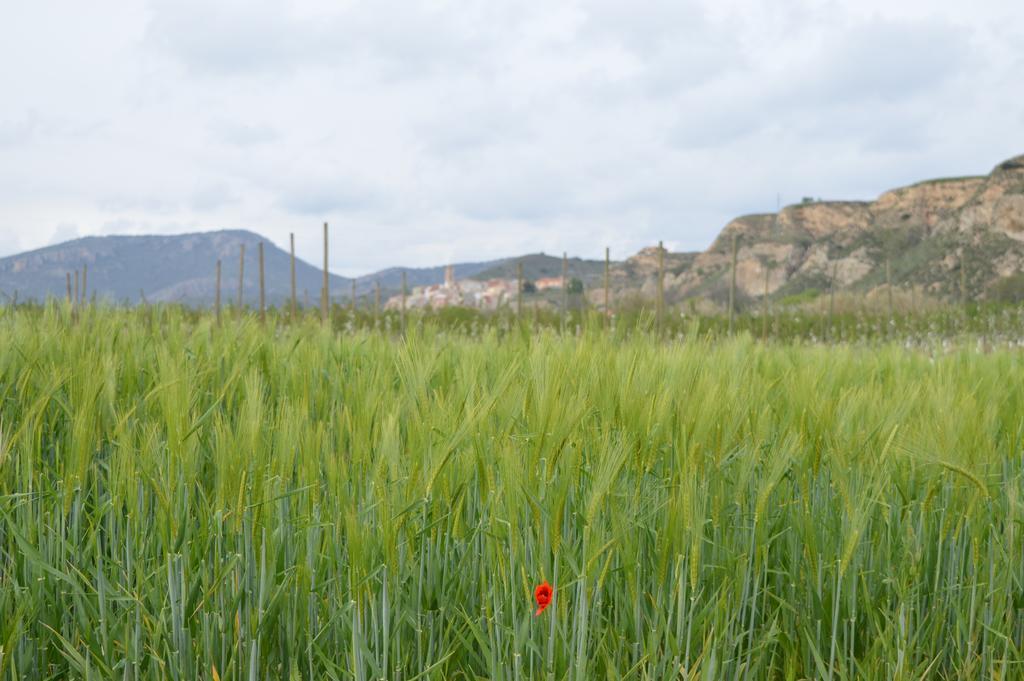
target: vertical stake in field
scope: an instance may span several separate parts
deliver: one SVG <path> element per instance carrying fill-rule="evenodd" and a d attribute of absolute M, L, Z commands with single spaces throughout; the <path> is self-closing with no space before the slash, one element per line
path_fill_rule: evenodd
<path fill-rule="evenodd" d="M 732 239 L 731 256 L 731 269 L 729 290 L 728 317 L 728 331 L 731 336 L 733 332 L 735 309 L 736 270 L 737 264 L 738 235 L 733 235 Z"/>
<path fill-rule="evenodd" d="M 321 319 L 322 323 L 326 323 L 328 318 L 329 306 L 328 252 L 328 224 L 326 221 L 323 226 L 323 277 L 321 297 Z"/>
<path fill-rule="evenodd" d="M 222 266 L 221 260 L 219 258 L 216 262 L 215 302 L 215 313 L 216 323 L 219 327 L 221 323 L 221 288 Z"/>
<path fill-rule="evenodd" d="M 242 314 L 244 282 L 245 245 L 243 242 L 240 246 L 239 267 L 239 282 L 237 300 L 237 316 L 240 318 Z"/>
<path fill-rule="evenodd" d="M 379 321 L 381 310 L 381 289 L 379 280 L 375 281 L 374 304 L 374 321 L 376 325 Z"/>
<path fill-rule="evenodd" d="M 768 318 L 769 283 L 770 268 L 769 263 L 765 262 L 764 265 L 765 270 L 763 299 L 762 320 L 762 342 L 767 342 Z"/>
<path fill-rule="evenodd" d="M 664 309 L 665 305 L 664 296 L 664 249 L 663 242 L 659 240 L 658 249 L 658 267 L 657 300 L 656 312 L 657 322 L 657 333 L 660 338 L 663 335 L 664 321 Z"/>
<path fill-rule="evenodd" d="M 75 320 L 75 310 L 74 299 L 72 296 L 71 273 L 66 271 L 67 298 L 70 310 L 70 317 L 73 324 Z"/>
<path fill-rule="evenodd" d="M 517 322 L 521 323 L 522 319 L 522 306 L 524 289 L 523 272 L 523 264 L 521 260 L 517 264 L 517 285 L 516 312 Z"/>
<path fill-rule="evenodd" d="M 833 263 L 832 274 L 830 281 L 829 315 L 828 320 L 829 328 L 827 337 L 831 338 L 833 334 L 834 326 L 835 291 L 836 285 L 838 262 Z"/>
<path fill-rule="evenodd" d="M 290 312 L 293 324 L 296 317 L 297 298 L 296 293 L 296 280 L 295 257 L 295 246 L 294 233 L 290 233 L 290 274 L 291 296 L 291 307 Z"/>
<path fill-rule="evenodd" d="M 565 334 L 567 325 L 568 305 L 568 272 L 567 253 L 563 251 L 562 272 L 562 300 L 561 323 L 561 333 Z"/>
<path fill-rule="evenodd" d="M 893 323 L 894 319 L 893 298 L 891 278 L 891 263 L 889 258 L 887 256 L 885 263 L 886 288 L 887 292 L 887 299 L 889 323 L 890 327 Z"/>
<path fill-rule="evenodd" d="M 966 322 L 966 314 L 968 302 L 966 280 L 966 271 L 967 267 L 966 262 L 966 254 L 964 250 L 960 257 L 960 282 L 959 289 L 961 306 Z"/>
<path fill-rule="evenodd" d="M 356 280 L 354 277 L 351 281 L 351 291 L 350 310 L 354 321 L 356 309 Z"/>
<path fill-rule="evenodd" d="M 407 274 L 403 269 L 401 276 L 401 316 L 400 320 L 401 324 L 401 330 L 403 334 L 406 332 L 406 326 L 407 282 Z"/>
<path fill-rule="evenodd" d="M 609 320 L 611 316 L 610 299 L 610 248 L 606 247 L 605 252 L 604 275 L 604 319 L 606 328 L 609 324 Z"/>
<path fill-rule="evenodd" d="M 259 289 L 260 323 L 265 325 L 266 319 L 265 290 L 264 250 L 264 245 L 262 241 L 258 245 L 259 277 Z"/>

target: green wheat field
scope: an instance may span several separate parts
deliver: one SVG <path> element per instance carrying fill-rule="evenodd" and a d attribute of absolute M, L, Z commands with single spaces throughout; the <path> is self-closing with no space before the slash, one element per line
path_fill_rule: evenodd
<path fill-rule="evenodd" d="M 326 329 L 311 319 L 296 324 L 191 314 L 172 308 L 144 310 L 87 309 L 72 323 L 67 306 L 0 312 L 0 679 L 389 679 L 637 679 L 1021 679 L 1024 668 L 1024 355 L 1009 346 L 981 349 L 971 340 L 822 344 L 759 339 L 759 324 L 730 338 L 694 331 L 659 340 L 650 333 L 485 328 L 471 335 L 422 319 L 403 334 L 367 328 Z M 535 617 L 534 587 L 546 579 L 555 588 L 551 607 Z"/>

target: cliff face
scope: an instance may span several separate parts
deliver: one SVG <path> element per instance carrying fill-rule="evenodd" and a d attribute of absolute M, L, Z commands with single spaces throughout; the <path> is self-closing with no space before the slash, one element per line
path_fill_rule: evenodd
<path fill-rule="evenodd" d="M 729 222 L 706 252 L 687 255 L 689 263 L 665 277 L 669 299 L 705 298 L 721 302 L 727 294 L 733 239 L 737 240 L 737 287 L 740 298 L 779 297 L 811 289 L 827 290 L 834 280 L 836 288 L 869 292 L 885 283 L 885 266 L 888 259 L 893 286 L 916 289 L 938 296 L 959 296 L 960 266 L 964 265 L 967 294 L 983 300 L 992 286 L 1002 278 L 1024 272 L 1024 155 L 999 164 L 988 176 L 933 180 L 886 192 L 872 202 L 833 201 L 806 203 L 785 207 L 776 214 L 747 215 Z M 639 288 L 650 288 L 646 280 Z"/>

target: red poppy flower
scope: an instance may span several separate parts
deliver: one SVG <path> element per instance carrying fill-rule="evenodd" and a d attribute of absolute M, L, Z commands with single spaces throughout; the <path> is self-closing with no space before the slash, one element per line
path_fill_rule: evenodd
<path fill-rule="evenodd" d="M 553 590 L 550 584 L 546 580 L 536 587 L 534 594 L 538 607 L 535 613 L 535 616 L 539 616 L 550 603 L 552 598 Z"/>

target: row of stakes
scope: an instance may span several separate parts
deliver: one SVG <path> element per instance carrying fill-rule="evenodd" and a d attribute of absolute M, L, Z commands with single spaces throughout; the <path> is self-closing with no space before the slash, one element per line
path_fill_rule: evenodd
<path fill-rule="evenodd" d="M 66 274 L 67 299 L 74 313 L 86 300 L 88 268 L 84 264 L 80 275 L 78 270 Z M 322 323 L 326 323 L 329 316 L 329 266 L 328 251 L 329 227 L 326 221 L 323 225 L 323 277 L 320 295 L 320 315 Z M 663 241 L 659 241 L 656 310 L 656 322 L 658 333 L 662 330 L 665 308 L 664 284 L 665 269 Z M 731 250 L 728 313 L 728 331 L 733 332 L 736 297 L 736 278 L 738 239 L 735 234 L 732 239 Z M 294 233 L 290 233 L 290 314 L 293 322 L 297 316 L 296 262 Z M 266 304 L 263 241 L 258 246 L 259 290 L 259 318 L 262 324 L 266 319 Z M 605 319 L 611 315 L 610 276 L 610 249 L 606 247 L 603 279 Z M 562 266 L 562 331 L 565 329 L 568 306 L 568 255 L 563 251 Z M 216 263 L 216 279 L 215 312 L 217 323 L 221 323 L 222 262 L 218 259 Z M 245 243 L 240 245 L 237 310 L 243 309 Z M 522 317 L 523 266 L 520 261 L 517 266 L 516 315 Z M 404 270 L 401 274 L 401 326 L 405 328 L 407 284 L 407 276 Z M 891 317 L 893 305 L 890 262 L 886 258 L 885 267 L 888 302 Z M 830 287 L 829 317 L 834 314 L 835 285 L 837 270 L 834 264 Z M 765 307 L 763 317 L 767 322 L 767 310 L 770 268 L 765 267 L 763 303 Z M 376 281 L 374 294 L 375 315 L 379 316 L 381 299 L 381 285 Z M 966 304 L 965 287 L 965 268 L 961 265 L 960 272 L 961 297 Z M 354 310 L 356 303 L 356 282 L 353 278 L 350 304 Z M 144 291 L 140 291 L 140 302 L 147 304 Z"/>

